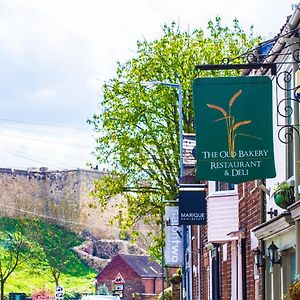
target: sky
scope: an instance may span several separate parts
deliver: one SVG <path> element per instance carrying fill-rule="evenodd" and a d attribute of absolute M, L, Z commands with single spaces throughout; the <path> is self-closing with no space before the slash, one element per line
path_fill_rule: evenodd
<path fill-rule="evenodd" d="M 52 170 L 85 168 L 87 162 L 91 162 L 95 167 L 97 163 L 91 154 L 95 147 L 95 138 L 92 128 L 86 121 L 99 111 L 99 102 L 102 96 L 102 84 L 115 76 L 118 61 L 123 62 L 135 57 L 137 40 L 153 40 L 162 36 L 162 25 L 175 21 L 182 30 L 201 28 L 205 29 L 208 21 L 220 15 L 224 24 L 231 25 L 234 18 L 238 18 L 243 29 L 247 29 L 254 25 L 254 32 L 261 35 L 266 39 L 275 36 L 286 21 L 286 17 L 292 13 L 293 5 L 297 5 L 298 1 L 282 0 L 216 0 L 212 1 L 190 0 L 28 0 L 0 0 L 0 168 L 26 169 L 31 168 L 47 167 Z"/>

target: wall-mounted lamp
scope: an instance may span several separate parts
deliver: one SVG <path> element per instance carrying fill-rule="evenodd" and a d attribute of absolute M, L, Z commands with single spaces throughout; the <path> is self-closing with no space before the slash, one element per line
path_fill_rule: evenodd
<path fill-rule="evenodd" d="M 265 266 L 265 260 L 262 253 L 259 248 L 257 248 L 253 251 L 254 257 L 254 259 L 255 265 L 258 267 L 256 268 L 263 267 Z"/>
<path fill-rule="evenodd" d="M 273 241 L 272 241 L 269 247 L 268 248 L 268 253 L 270 260 L 273 265 L 277 263 L 280 264 L 281 264 L 281 258 L 279 254 L 279 248 L 275 245 Z"/>

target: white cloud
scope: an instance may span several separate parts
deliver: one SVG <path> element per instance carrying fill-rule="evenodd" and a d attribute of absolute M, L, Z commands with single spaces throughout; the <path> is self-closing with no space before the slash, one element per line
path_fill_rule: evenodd
<path fill-rule="evenodd" d="M 41 88 L 31 94 L 29 97 L 35 99 L 40 100 L 44 98 L 47 98 L 55 96 L 56 94 L 55 90 L 51 88 Z"/>

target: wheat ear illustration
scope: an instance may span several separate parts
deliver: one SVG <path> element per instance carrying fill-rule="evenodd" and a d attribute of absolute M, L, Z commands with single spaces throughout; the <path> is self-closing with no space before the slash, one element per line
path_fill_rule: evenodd
<path fill-rule="evenodd" d="M 228 113 L 226 110 L 219 106 L 214 104 L 207 104 L 208 108 L 214 109 L 222 113 L 223 117 L 219 119 L 214 120 L 214 122 L 217 122 L 225 119 L 227 132 L 228 146 L 228 150 L 229 154 L 233 159 L 235 155 L 235 139 L 237 135 L 236 130 L 240 127 L 249 124 L 253 121 L 249 120 L 241 121 L 235 123 L 235 119 L 231 114 L 231 109 L 237 98 L 241 95 L 242 91 L 243 90 L 239 90 L 233 95 L 229 101 L 228 108 Z"/>

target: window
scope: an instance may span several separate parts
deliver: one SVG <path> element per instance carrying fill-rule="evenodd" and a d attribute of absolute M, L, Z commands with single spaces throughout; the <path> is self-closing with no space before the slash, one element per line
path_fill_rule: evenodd
<path fill-rule="evenodd" d="M 222 182 L 220 181 L 216 181 L 215 184 L 215 190 L 216 192 L 221 191 L 230 191 L 235 189 L 235 188 L 233 183 Z"/>

